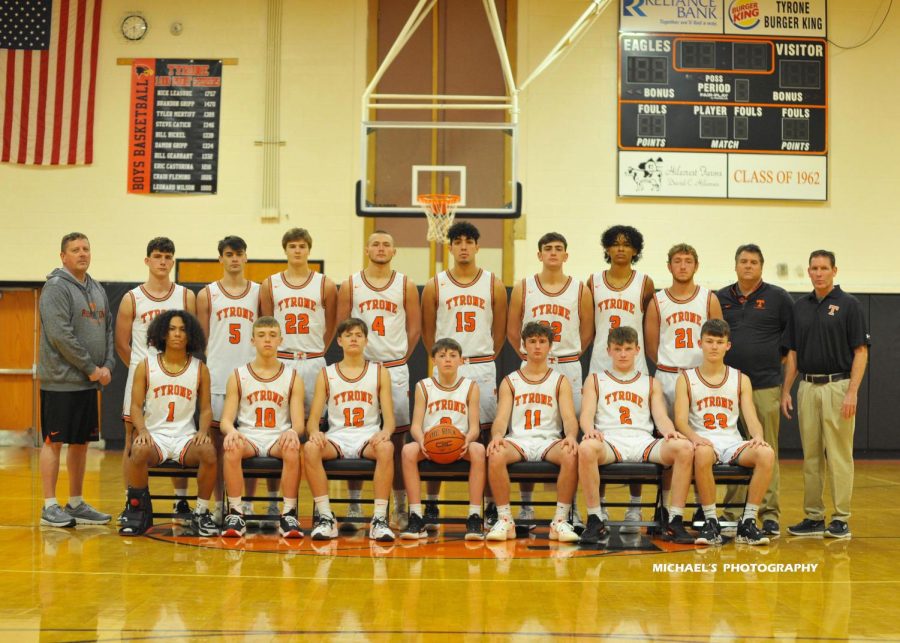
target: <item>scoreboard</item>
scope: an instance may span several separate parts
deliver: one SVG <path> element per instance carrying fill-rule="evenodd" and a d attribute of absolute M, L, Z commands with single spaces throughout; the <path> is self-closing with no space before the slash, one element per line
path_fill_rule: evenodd
<path fill-rule="evenodd" d="M 772 33 L 748 35 L 727 33 L 620 31 L 618 42 L 618 116 L 619 194 L 623 196 L 683 196 L 825 200 L 827 193 L 827 42 L 824 37 L 802 37 Z M 754 6 L 758 14 L 764 8 L 752 0 L 730 1 L 731 14 L 746 17 Z M 809 2 L 776 2 L 774 7 L 809 11 Z M 762 24 L 783 25 L 802 18 L 776 16 Z M 636 0 L 622 0 L 623 11 L 637 8 Z M 719 3 L 724 23 L 726 3 Z"/>

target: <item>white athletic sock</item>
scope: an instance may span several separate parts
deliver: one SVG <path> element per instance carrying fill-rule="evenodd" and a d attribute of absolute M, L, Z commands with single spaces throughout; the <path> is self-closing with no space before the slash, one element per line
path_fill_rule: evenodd
<path fill-rule="evenodd" d="M 84 501 L 82 496 L 70 496 L 68 502 L 68 506 L 74 509 L 81 505 Z"/>
<path fill-rule="evenodd" d="M 702 508 L 704 516 L 707 520 L 713 519 L 713 520 L 717 519 L 716 510 L 716 504 L 710 505 L 703 505 Z"/>
<path fill-rule="evenodd" d="M 298 500 L 297 498 L 291 498 L 283 497 L 283 514 L 287 514 L 296 509 L 297 508 Z"/>
<path fill-rule="evenodd" d="M 175 489 L 175 495 L 179 497 L 180 498 L 187 498 L 188 494 L 188 490 L 186 489 Z"/>
<path fill-rule="evenodd" d="M 683 517 L 684 513 L 684 507 L 668 507 L 669 519 L 670 521 L 676 517 Z"/>
<path fill-rule="evenodd" d="M 509 504 L 503 505 L 497 505 L 498 518 L 502 519 L 504 518 L 512 520 L 511 512 L 511 508 Z"/>
<path fill-rule="evenodd" d="M 229 508 L 243 515 L 244 511 L 242 496 L 232 497 L 229 496 L 228 499 Z"/>
<path fill-rule="evenodd" d="M 568 521 L 572 505 L 569 503 L 565 503 L 557 502 L 556 509 L 554 517 L 554 522 L 561 521 Z"/>
<path fill-rule="evenodd" d="M 598 505 L 594 507 L 588 507 L 587 511 L 588 517 L 592 515 L 602 520 L 602 505 Z"/>
<path fill-rule="evenodd" d="M 388 500 L 384 499 L 374 499 L 374 506 L 373 519 L 378 518 L 385 519 L 387 512 Z"/>
<path fill-rule="evenodd" d="M 205 500 L 198 498 L 196 504 L 196 513 L 206 513 L 209 509 L 209 499 Z"/>
<path fill-rule="evenodd" d="M 755 523 L 758 514 L 759 506 L 755 504 L 747 503 L 745 507 L 741 522 L 748 519 L 752 519 Z"/>
<path fill-rule="evenodd" d="M 330 505 L 329 497 L 326 494 L 325 496 L 315 497 L 314 500 L 315 507 L 319 514 L 319 515 L 324 517 L 327 516 L 333 518 L 333 514 Z"/>
<path fill-rule="evenodd" d="M 57 499 L 54 497 L 50 497 L 52 498 L 45 498 L 44 503 L 44 508 L 48 509 L 54 506 L 59 504 Z"/>
<path fill-rule="evenodd" d="M 480 518 L 482 515 L 482 505 L 471 505 L 470 503 L 469 508 L 468 515 L 478 515 Z"/>
<path fill-rule="evenodd" d="M 416 504 L 411 503 L 409 506 L 409 511 L 410 515 L 415 514 L 419 516 L 419 517 L 423 517 L 423 507 L 421 503 L 414 503 Z"/>

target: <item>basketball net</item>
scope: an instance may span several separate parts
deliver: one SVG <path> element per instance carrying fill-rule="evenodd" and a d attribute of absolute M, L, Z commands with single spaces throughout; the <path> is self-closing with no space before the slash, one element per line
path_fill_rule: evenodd
<path fill-rule="evenodd" d="M 461 198 L 459 195 L 449 194 L 423 194 L 416 197 L 425 214 L 428 222 L 427 240 L 445 243 L 448 241 L 447 233 L 454 220 L 456 210 Z"/>

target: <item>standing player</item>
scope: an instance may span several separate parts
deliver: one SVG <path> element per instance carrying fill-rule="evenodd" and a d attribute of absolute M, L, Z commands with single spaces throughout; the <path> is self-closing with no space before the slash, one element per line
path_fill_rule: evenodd
<path fill-rule="evenodd" d="M 590 373 L 601 373 L 613 367 L 607 348 L 607 336 L 611 329 L 624 326 L 635 328 L 639 347 L 644 345 L 643 332 L 644 314 L 653 296 L 655 287 L 650 277 L 635 270 L 633 266 L 640 260 L 644 243 L 642 234 L 632 226 L 616 225 L 605 230 L 601 238 L 605 261 L 610 264 L 610 269 L 590 275 L 588 279 L 588 288 L 592 295 L 595 331 L 590 369 Z M 630 484 L 631 506 L 626 511 L 625 520 L 641 521 L 640 506 L 641 484 Z M 635 364 L 638 371 L 648 373 L 645 354 L 643 350 L 637 353 Z M 601 505 L 605 502 L 605 484 L 600 487 Z M 626 533 L 637 531 L 634 527 L 626 526 L 619 530 Z M 607 520 L 605 508 L 602 519 Z"/>
<path fill-rule="evenodd" d="M 713 319 L 704 323 L 699 334 L 699 342 L 702 353 L 701 364 L 696 368 L 686 369 L 679 375 L 676 387 L 675 426 L 695 445 L 694 464 L 694 479 L 705 520 L 696 543 L 714 545 L 722 543 L 716 511 L 716 491 L 712 468 L 717 462 L 737 465 L 754 469 L 747 495 L 747 503 L 737 531 L 737 543 L 764 545 L 770 541 L 759 529 L 756 523 L 759 506 L 769 485 L 774 461 L 774 450 L 764 441 L 762 427 L 757 417 L 749 378 L 737 370 L 725 365 L 724 358 L 731 346 L 729 325 L 722 319 Z M 742 415 L 752 439 L 745 441 L 738 430 L 738 418 Z"/>
<path fill-rule="evenodd" d="M 501 351 L 505 337 L 507 306 L 506 291 L 501 281 L 488 271 L 479 268 L 476 261 L 479 245 L 480 232 L 472 223 L 461 221 L 453 224 L 448 231 L 450 250 L 454 260 L 453 268 L 441 272 L 425 284 L 422 294 L 422 337 L 425 348 L 430 351 L 438 338 L 452 338 L 462 346 L 464 362 L 459 371 L 462 376 L 475 381 L 480 391 L 479 420 L 483 432 L 491 426 L 497 411 L 497 391 L 495 358 Z M 490 491 L 486 489 L 487 521 L 492 524 L 496 517 L 496 511 Z M 436 504 L 426 502 L 426 519 L 437 514 Z M 429 483 L 429 499 L 436 500 L 439 484 Z"/>
<path fill-rule="evenodd" d="M 479 389 L 472 381 L 458 375 L 462 362 L 462 349 L 455 340 L 444 338 L 436 341 L 431 352 L 439 375 L 421 380 L 416 387 L 416 400 L 410 433 L 414 441 L 403 447 L 402 455 L 403 474 L 410 503 L 409 524 L 400 534 L 401 538 L 419 539 L 427 534 L 420 499 L 420 478 L 417 463 L 429 457 L 424 447 L 424 432 L 439 424 L 449 424 L 466 433 L 466 443 L 461 457 L 470 462 L 468 485 L 469 493 L 469 507 L 465 540 L 483 540 L 481 511 L 485 479 L 485 448 L 479 441 L 480 435 L 479 417 L 475 411 L 479 406 Z"/>
<path fill-rule="evenodd" d="M 131 448 L 133 425 L 131 418 L 132 398 L 132 384 L 136 368 L 146 357 L 155 355 L 158 351 L 147 343 L 147 329 L 155 317 L 168 310 L 185 310 L 193 315 L 196 311 L 196 297 L 192 291 L 171 281 L 170 275 L 174 264 L 175 245 L 167 237 L 156 237 L 148 243 L 144 262 L 150 272 L 146 282 L 128 292 L 122 299 L 117 313 L 115 335 L 116 350 L 121 360 L 129 366 L 124 395 L 122 416 L 125 426 L 125 450 L 126 456 Z M 173 478 L 172 482 L 179 500 L 175 503 L 174 512 L 178 514 L 186 514 L 190 512 L 187 499 L 187 478 Z M 127 456 L 123 461 L 123 470 L 128 466 Z"/>
<path fill-rule="evenodd" d="M 410 428 L 409 383 L 409 371 L 407 361 L 421 335 L 421 313 L 417 288 L 407 277 L 391 269 L 391 262 L 396 253 L 393 237 L 385 231 L 375 231 L 368 239 L 366 246 L 368 262 L 365 269 L 349 277 L 342 285 L 338 293 L 337 318 L 341 320 L 351 317 L 362 319 L 370 329 L 364 355 L 367 360 L 381 363 L 387 369 L 392 385 L 391 389 L 396 427 L 392 436 L 395 457 L 393 486 L 394 494 L 392 522 L 401 526 L 406 513 L 406 502 L 400 457 L 406 435 Z M 359 499 L 362 487 L 362 481 L 352 481 L 348 483 L 352 500 Z M 352 503 L 348 510 L 348 517 L 358 517 L 362 515 L 359 503 Z"/>
<path fill-rule="evenodd" d="M 186 466 L 198 466 L 198 500 L 191 522 L 195 534 L 201 536 L 218 536 L 218 528 L 209 510 L 209 501 L 216 483 L 216 452 L 210 436 L 211 413 L 209 387 L 209 372 L 205 364 L 190 354 L 204 349 L 203 333 L 194 315 L 178 310 L 169 310 L 157 316 L 147 330 L 148 341 L 159 351 L 144 358 L 135 369 L 130 414 L 134 430 L 130 453 L 125 457 L 128 488 L 128 499 L 120 530 L 121 535 L 141 535 L 152 523 L 148 488 L 148 468 L 170 459 Z M 199 432 L 194 423 L 194 414 L 199 406 Z"/>
<path fill-rule="evenodd" d="M 274 317 L 261 317 L 251 327 L 251 344 L 255 349 L 256 355 L 253 361 L 234 370 L 228 379 L 221 426 L 224 435 L 225 481 L 230 511 L 225 519 L 224 536 L 241 537 L 246 531 L 241 493 L 244 483 L 241 465 L 243 459 L 258 456 L 279 457 L 283 462 L 281 479 L 284 505 L 279 524 L 280 535 L 286 538 L 302 538 L 297 515 L 300 457 L 300 435 L 303 430 L 303 385 L 295 370 L 284 364 L 277 358 L 277 350 L 282 338 L 279 324 Z"/>
<path fill-rule="evenodd" d="M 554 337 L 548 362 L 553 369 L 563 374 L 570 381 L 576 416 L 581 410 L 582 370 L 580 357 L 591 341 L 593 330 L 593 309 L 589 292 L 582 283 L 565 274 L 563 270 L 568 257 L 566 238 L 557 232 L 549 232 L 538 240 L 538 259 L 542 264 L 541 272 L 516 284 L 511 292 L 507 328 L 507 336 L 510 343 L 524 358 L 522 351 L 521 332 L 523 324 L 534 321 L 551 328 Z M 534 510 L 530 504 L 534 483 L 521 483 L 523 505 L 517 519 L 525 521 L 534 520 Z"/>
<path fill-rule="evenodd" d="M 498 518 L 486 538 L 493 541 L 515 538 L 515 527 L 509 504 L 509 464 L 521 461 L 537 462 L 545 460 L 560 466 L 557 482 L 557 507 L 550 529 L 550 539 L 565 542 L 577 542 L 580 538 L 568 520 L 577 485 L 578 421 L 575 415 L 570 384 L 565 376 L 549 367 L 548 361 L 553 339 L 552 328 L 531 321 L 521 330 L 526 354 L 526 365 L 506 377 L 501 384 L 497 412 L 491 431 L 492 438 L 487 450 L 489 478 L 497 502 Z"/>
<path fill-rule="evenodd" d="M 686 531 L 683 524 L 684 509 L 692 475 L 693 447 L 675 428 L 667 414 L 661 387 L 655 379 L 636 368 L 640 349 L 637 330 L 629 326 L 617 326 L 608 332 L 607 351 L 612 364 L 610 369 L 591 374 L 585 385 L 580 422 L 584 437 L 579 446 L 579 477 L 588 507 L 588 523 L 580 538 L 582 543 L 597 543 L 608 535 L 598 491 L 600 483 L 599 466 L 615 462 L 652 462 L 673 467 L 671 506 L 667 507 L 670 519 L 666 527 L 667 535 L 676 543 L 692 544 L 694 540 Z M 662 434 L 663 440 L 653 437 L 654 428 Z"/>
<path fill-rule="evenodd" d="M 644 333 L 647 355 L 657 366 L 656 378 L 662 385 L 669 414 L 673 412 L 675 396 L 675 385 L 680 370 L 698 367 L 702 360 L 699 338 L 701 328 L 708 319 L 722 319 L 722 312 L 717 296 L 709 290 L 694 283 L 694 277 L 699 266 L 697 251 L 689 245 L 683 243 L 673 246 L 668 253 L 667 267 L 672 276 L 672 286 L 656 293 L 647 309 L 644 321 Z"/>
<path fill-rule="evenodd" d="M 317 375 L 325 365 L 324 353 L 333 338 L 336 313 L 336 288 L 333 282 L 323 275 L 310 269 L 308 260 L 313 242 L 308 231 L 302 228 L 292 228 L 282 236 L 282 245 L 289 265 L 284 272 L 269 277 L 262 283 L 260 291 L 260 314 L 277 318 L 283 331 L 282 344 L 278 352 L 278 357 L 294 368 L 302 378 L 305 392 L 305 409 L 310 408 Z"/>
<path fill-rule="evenodd" d="M 211 387 L 212 427 L 217 430 L 212 433 L 218 452 L 220 468 L 220 486 L 223 480 L 221 468 L 223 462 L 222 441 L 223 436 L 219 429 L 225 397 L 227 380 L 234 370 L 253 359 L 254 353 L 251 337 L 253 324 L 259 313 L 259 284 L 246 279 L 243 273 L 247 262 L 246 243 L 241 237 L 227 236 L 218 243 L 218 259 L 224 271 L 220 280 L 207 285 L 197 296 L 197 308 L 198 318 L 207 340 L 207 366 L 210 372 Z M 221 501 L 221 488 L 217 488 L 217 498 Z M 253 495 L 254 487 L 248 490 L 248 495 Z"/>
<path fill-rule="evenodd" d="M 363 358 L 369 329 L 361 319 L 349 318 L 338 324 L 337 340 L 345 355 L 341 361 L 322 369 L 316 380 L 314 396 L 307 426 L 309 438 L 304 447 L 304 466 L 318 514 L 312 533 L 313 540 L 329 540 L 337 537 L 337 530 L 328 495 L 328 482 L 322 461 L 340 458 L 364 458 L 376 461 L 374 477 L 374 513 L 369 532 L 369 539 L 382 542 L 393 542 L 394 535 L 387 523 L 387 507 L 393 473 L 393 447 L 391 436 L 394 430 L 390 377 L 382 366 Z M 329 430 L 326 435 L 320 430 L 319 422 L 323 409 L 327 409 Z"/>

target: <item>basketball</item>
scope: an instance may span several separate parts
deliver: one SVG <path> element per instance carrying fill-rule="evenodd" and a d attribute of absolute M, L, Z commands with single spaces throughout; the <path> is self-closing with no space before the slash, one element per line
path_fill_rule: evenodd
<path fill-rule="evenodd" d="M 439 424 L 426 431 L 424 439 L 425 450 L 430 458 L 436 463 L 445 464 L 454 462 L 460 458 L 465 442 L 465 438 L 462 432 L 454 426 L 447 424 Z"/>

